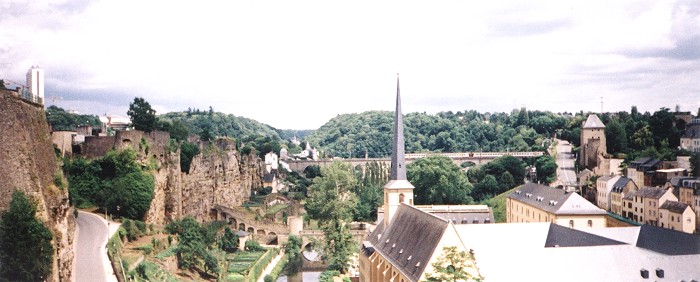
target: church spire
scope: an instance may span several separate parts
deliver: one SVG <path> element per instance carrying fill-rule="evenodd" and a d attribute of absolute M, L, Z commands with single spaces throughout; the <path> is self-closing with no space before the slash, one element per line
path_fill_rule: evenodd
<path fill-rule="evenodd" d="M 403 123 L 401 107 L 400 91 L 399 78 L 397 73 L 397 84 L 396 105 L 394 121 L 394 132 L 392 148 L 391 171 L 390 180 L 407 180 L 406 173 L 404 134 L 403 136 Z"/>

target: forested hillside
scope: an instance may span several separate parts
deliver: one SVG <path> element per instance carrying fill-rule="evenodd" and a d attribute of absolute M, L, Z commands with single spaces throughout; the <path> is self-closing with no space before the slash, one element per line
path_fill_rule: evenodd
<path fill-rule="evenodd" d="M 543 144 L 559 129 L 575 128 L 570 122 L 574 119 L 569 115 L 560 115 L 549 112 L 514 110 L 512 114 L 503 113 L 483 114 L 475 111 L 459 112 L 441 112 L 434 115 L 423 113 L 409 113 L 404 116 L 406 147 L 406 152 L 420 152 L 433 151 L 437 152 L 498 151 L 520 151 L 543 150 Z M 384 157 L 390 155 L 393 126 L 393 113 L 388 111 L 372 111 L 368 112 L 340 115 L 332 119 L 307 138 L 311 143 L 325 149 L 327 155 L 342 157 L 364 157 L 365 153 L 370 157 Z M 567 130 L 568 135 L 576 134 Z"/>
<path fill-rule="evenodd" d="M 180 112 L 171 112 L 159 116 L 160 122 L 181 123 L 187 127 L 191 134 L 197 134 L 201 136 L 209 136 L 213 137 L 220 136 L 224 136 L 233 137 L 238 140 L 244 142 L 253 140 L 259 137 L 268 137 L 274 140 L 280 140 L 280 136 L 278 130 L 270 126 L 248 118 L 236 116 L 232 114 L 226 114 L 212 111 L 211 107 L 209 111 L 191 110 Z"/>

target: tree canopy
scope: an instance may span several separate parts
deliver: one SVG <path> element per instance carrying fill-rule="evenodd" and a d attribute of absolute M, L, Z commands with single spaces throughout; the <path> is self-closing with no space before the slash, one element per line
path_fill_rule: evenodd
<path fill-rule="evenodd" d="M 15 281 L 44 281 L 51 272 L 54 249 L 51 243 L 53 234 L 36 217 L 36 204 L 32 203 L 22 191 L 15 191 L 12 195 L 9 209 L 0 215 L 0 276 L 0 280 Z"/>
<path fill-rule="evenodd" d="M 465 173 L 447 157 L 437 156 L 430 156 L 432 157 L 422 158 L 417 160 L 407 166 L 407 179 L 415 186 L 414 195 L 414 200 L 416 205 L 420 205 L 435 204 L 435 205 L 448 204 L 456 205 L 463 204 L 469 204 L 474 201 L 470 195 L 473 188 Z"/>
<path fill-rule="evenodd" d="M 347 271 L 351 257 L 357 247 L 350 233 L 348 224 L 352 221 L 353 211 L 357 205 L 356 195 L 350 190 L 357 184 L 350 165 L 340 162 L 333 162 L 332 164 L 321 169 L 321 176 L 314 178 L 313 183 L 309 188 L 309 197 L 305 206 L 308 213 L 311 218 L 318 220 L 325 235 L 325 241 L 323 245 L 323 258 L 329 263 L 329 269 L 336 270 L 343 272 Z"/>
<path fill-rule="evenodd" d="M 156 116 L 156 112 L 151 106 L 145 99 L 140 97 L 136 97 L 133 102 L 130 103 L 128 112 L 127 113 L 131 120 L 132 125 L 136 130 L 140 130 L 146 132 L 150 132 L 156 130 L 158 125 L 158 119 Z"/>

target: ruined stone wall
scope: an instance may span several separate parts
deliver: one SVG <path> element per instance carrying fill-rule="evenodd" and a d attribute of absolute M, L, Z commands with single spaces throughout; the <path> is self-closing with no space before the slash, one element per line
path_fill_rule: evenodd
<path fill-rule="evenodd" d="M 0 89 L 0 144 L 4 145 L 0 152 L 0 159 L 3 163 L 0 168 L 0 211 L 7 210 L 13 190 L 20 190 L 37 202 L 37 217 L 44 222 L 53 234 L 55 251 L 52 273 L 47 281 L 70 281 L 72 277 L 73 245 L 75 225 L 72 210 L 69 204 L 67 189 L 58 187 L 54 182 L 54 176 L 62 177 L 59 169 L 43 107 L 37 104 L 28 102 L 19 98 L 10 91 Z M 62 182 L 67 182 L 63 177 Z"/>
<path fill-rule="evenodd" d="M 80 147 L 80 152 L 75 152 L 86 158 L 95 158 L 103 156 L 110 150 L 114 148 L 115 140 L 115 136 L 86 136 L 85 141 Z"/>

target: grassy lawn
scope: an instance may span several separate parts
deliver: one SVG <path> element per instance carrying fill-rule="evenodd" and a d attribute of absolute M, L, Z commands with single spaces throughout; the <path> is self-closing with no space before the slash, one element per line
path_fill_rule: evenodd
<path fill-rule="evenodd" d="M 506 199 L 507 195 L 513 192 L 517 187 L 516 187 L 494 197 L 490 199 L 482 201 L 482 204 L 485 204 L 492 208 L 494 215 L 494 219 L 496 223 L 506 223 Z"/>
<path fill-rule="evenodd" d="M 266 214 L 275 214 L 287 208 L 288 206 L 288 204 L 277 204 L 273 206 L 269 208 L 268 207 Z"/>

